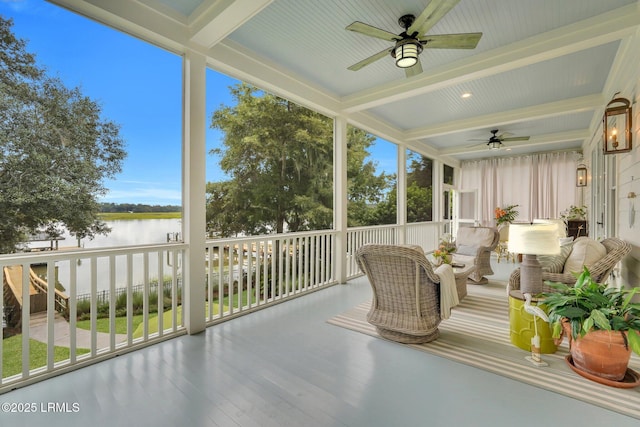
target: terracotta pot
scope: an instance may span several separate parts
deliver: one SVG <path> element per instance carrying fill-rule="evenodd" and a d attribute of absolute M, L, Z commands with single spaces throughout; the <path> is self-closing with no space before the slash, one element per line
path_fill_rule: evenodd
<path fill-rule="evenodd" d="M 562 330 L 559 338 L 554 338 L 554 342 L 558 347 L 562 342 L 564 337 L 566 336 L 568 340 L 569 346 L 570 349 L 571 347 L 572 339 L 571 328 L 571 324 L 567 320 L 563 320 L 562 323 Z"/>
<path fill-rule="evenodd" d="M 553 338 L 553 341 L 556 346 L 560 346 L 565 336 L 567 337 L 569 345 L 569 348 L 571 348 L 571 343 L 572 339 L 571 332 L 571 328 L 570 324 L 567 320 L 563 320 L 561 324 L 562 325 L 562 329 L 559 337 L 557 338 Z"/>
<path fill-rule="evenodd" d="M 574 364 L 577 368 L 594 375 L 614 381 L 619 381 L 623 379 L 626 373 L 631 353 L 631 349 L 628 343 L 625 347 L 627 332 L 615 331 L 594 330 L 581 337 L 571 340 L 571 335 L 569 330 L 565 329 L 565 333 L 570 337 L 570 349 Z"/>

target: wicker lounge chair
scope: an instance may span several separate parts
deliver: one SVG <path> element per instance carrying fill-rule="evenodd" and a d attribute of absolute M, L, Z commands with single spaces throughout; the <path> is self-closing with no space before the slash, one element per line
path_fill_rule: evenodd
<path fill-rule="evenodd" d="M 588 266 L 592 278 L 599 283 L 604 283 L 608 280 L 609 276 L 615 265 L 631 251 L 631 245 L 628 243 L 618 238 L 607 238 L 600 241 L 606 249 L 606 255 L 594 263 Z M 563 272 L 564 268 L 564 263 L 551 263 L 543 269 L 542 275 L 543 285 L 543 292 L 553 292 L 554 289 L 544 284 L 545 281 L 560 282 L 570 285 L 575 284 L 576 278 L 571 272 Z M 509 280 L 508 291 L 520 289 L 520 268 L 516 268 L 511 274 Z"/>
<path fill-rule="evenodd" d="M 468 279 L 473 283 L 480 284 L 488 283 L 488 279 L 483 276 L 494 274 L 490 264 L 492 251 L 495 249 L 499 242 L 500 238 L 499 232 L 495 228 L 489 227 L 462 227 L 458 229 L 456 237 L 456 251 L 453 255 L 453 261 L 460 264 L 471 265 L 475 267 L 475 269 Z"/>
<path fill-rule="evenodd" d="M 356 253 L 356 260 L 359 267 L 368 277 L 373 291 L 372 307 L 367 316 L 368 322 L 375 326 L 380 336 L 395 341 L 405 343 L 422 343 L 435 340 L 439 335 L 438 326 L 441 320 L 440 309 L 439 276 L 434 273 L 431 264 L 420 247 L 368 244 L 359 248 Z"/>

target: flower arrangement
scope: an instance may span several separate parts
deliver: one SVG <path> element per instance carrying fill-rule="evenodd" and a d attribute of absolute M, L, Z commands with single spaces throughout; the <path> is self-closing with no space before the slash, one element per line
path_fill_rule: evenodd
<path fill-rule="evenodd" d="M 442 239 L 439 246 L 433 253 L 433 257 L 435 258 L 437 264 L 443 264 L 441 263 L 451 264 L 452 260 L 451 254 L 455 252 L 456 248 L 454 243 L 449 240 Z"/>
<path fill-rule="evenodd" d="M 510 205 L 504 208 L 496 207 L 494 213 L 495 211 L 495 217 L 497 225 L 508 223 L 512 223 L 519 214 L 516 208 L 520 205 Z"/>

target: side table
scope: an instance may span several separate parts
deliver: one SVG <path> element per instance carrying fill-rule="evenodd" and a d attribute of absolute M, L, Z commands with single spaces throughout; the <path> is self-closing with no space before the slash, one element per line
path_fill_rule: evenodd
<path fill-rule="evenodd" d="M 469 266 L 457 267 L 453 267 L 454 274 L 458 296 L 460 301 L 467 295 L 467 283 L 469 275 L 475 270 L 475 266 L 471 265 Z"/>
<path fill-rule="evenodd" d="M 536 317 L 534 326 L 534 319 L 533 315 L 525 311 L 524 305 L 525 303 L 523 293 L 519 290 L 512 290 L 509 294 L 509 307 L 510 337 L 512 344 L 526 351 L 531 351 L 531 339 L 535 334 L 535 329 L 536 325 L 540 341 L 540 352 L 544 354 L 555 353 L 557 348 L 552 337 L 552 332 L 549 324 L 540 318 Z M 532 304 L 536 304 L 538 299 L 532 298 Z"/>
<path fill-rule="evenodd" d="M 468 266 L 462 264 L 462 266 L 454 267 L 452 264 L 452 267 L 455 279 L 457 292 L 460 302 L 467 294 L 467 283 L 469 275 L 475 270 L 475 266 L 472 265 Z M 438 267 L 433 256 L 433 250 L 428 252 L 424 252 L 428 260 L 432 265 L 434 269 Z"/>

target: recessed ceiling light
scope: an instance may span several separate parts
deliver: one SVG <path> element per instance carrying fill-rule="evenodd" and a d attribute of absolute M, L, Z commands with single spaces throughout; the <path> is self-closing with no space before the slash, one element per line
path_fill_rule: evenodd
<path fill-rule="evenodd" d="M 472 96 L 473 95 L 469 92 L 466 92 L 462 94 L 461 97 L 464 98 L 468 98 Z"/>

